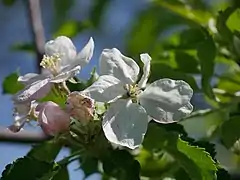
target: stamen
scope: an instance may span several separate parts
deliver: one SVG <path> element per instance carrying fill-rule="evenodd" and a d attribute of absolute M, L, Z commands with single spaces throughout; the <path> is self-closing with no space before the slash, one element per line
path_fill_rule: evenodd
<path fill-rule="evenodd" d="M 57 75 L 57 74 L 59 70 L 59 62 L 61 61 L 60 54 L 56 53 L 56 54 L 51 55 L 53 56 L 44 55 L 42 60 L 40 64 L 40 66 L 42 66 L 44 68 L 49 70 L 53 75 Z"/>

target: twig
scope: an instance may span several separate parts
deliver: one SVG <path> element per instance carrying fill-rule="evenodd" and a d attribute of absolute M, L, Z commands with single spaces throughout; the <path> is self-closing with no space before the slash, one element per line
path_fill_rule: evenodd
<path fill-rule="evenodd" d="M 47 136 L 40 132 L 32 132 L 25 130 L 23 130 L 17 133 L 14 133 L 9 130 L 5 128 L 0 128 L 0 143 L 2 142 L 6 142 L 23 143 L 33 143 L 40 142 L 50 139 Z"/>
<path fill-rule="evenodd" d="M 32 36 L 34 40 L 34 44 L 36 51 L 37 58 L 36 67 L 39 72 L 41 72 L 40 62 L 41 62 L 43 56 L 44 50 L 45 37 L 44 32 L 44 28 L 42 24 L 41 10 L 40 5 L 40 1 L 38 0 L 28 0 L 27 3 L 27 7 L 29 19 L 30 28 L 32 32 Z"/>

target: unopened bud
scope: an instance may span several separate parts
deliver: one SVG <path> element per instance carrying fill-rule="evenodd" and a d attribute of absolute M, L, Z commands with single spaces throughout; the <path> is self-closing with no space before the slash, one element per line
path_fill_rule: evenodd
<path fill-rule="evenodd" d="M 45 134 L 50 135 L 56 135 L 56 134 L 65 132 L 69 130 L 70 120 L 70 115 L 59 107 L 56 103 L 50 101 L 45 103 L 44 103 L 37 105 L 39 106 L 35 109 L 39 110 L 38 121 L 38 122 L 42 129 Z"/>
<path fill-rule="evenodd" d="M 69 94 L 67 101 L 67 110 L 73 118 L 77 119 L 84 124 L 86 124 L 91 120 L 93 119 L 94 109 L 94 100 L 89 97 L 85 95 L 80 92 L 71 92 L 73 93 Z"/>

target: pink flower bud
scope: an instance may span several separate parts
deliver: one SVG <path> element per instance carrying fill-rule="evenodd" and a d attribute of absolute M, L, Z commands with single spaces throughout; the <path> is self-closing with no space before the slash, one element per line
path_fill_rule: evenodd
<path fill-rule="evenodd" d="M 80 92 L 71 92 L 73 93 L 69 94 L 67 101 L 67 107 L 66 105 L 67 110 L 73 118 L 77 119 L 83 123 L 83 124 L 87 124 L 89 121 L 93 119 L 94 107 L 94 100 L 89 97 L 85 95 Z"/>
<path fill-rule="evenodd" d="M 39 112 L 38 118 L 38 122 L 42 129 L 44 133 L 48 135 L 52 135 L 52 136 L 59 133 L 65 132 L 69 130 L 70 120 L 70 115 L 59 107 L 56 103 L 50 101 L 48 102 L 42 103 L 37 106 L 36 108 Z"/>

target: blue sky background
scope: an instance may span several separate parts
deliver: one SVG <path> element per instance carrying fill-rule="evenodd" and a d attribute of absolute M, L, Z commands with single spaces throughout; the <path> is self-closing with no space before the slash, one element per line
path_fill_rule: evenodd
<path fill-rule="evenodd" d="M 0 82 L 2 83 L 3 79 L 12 72 L 17 70 L 19 68 L 21 75 L 30 72 L 35 72 L 35 60 L 34 56 L 28 53 L 22 52 L 11 51 L 10 47 L 16 43 L 30 42 L 31 38 L 26 10 L 22 1 L 18 1 L 11 7 L 6 7 L 0 4 L 0 37 L 1 41 L 0 46 Z M 94 55 L 89 65 L 86 66 L 79 75 L 82 78 L 87 78 L 91 69 L 97 64 L 98 58 L 103 48 L 110 48 L 115 47 L 123 50 L 123 38 L 132 20 L 134 20 L 135 14 L 140 10 L 145 7 L 146 1 L 142 0 L 112 0 L 107 10 L 104 15 L 101 30 L 96 32 L 87 31 L 76 36 L 73 41 L 79 51 L 87 41 L 91 35 L 94 39 L 95 43 L 95 48 Z M 0 172 L 2 172 L 5 166 L 20 157 L 25 155 L 30 150 L 31 145 L 16 144 L 10 143 L 4 143 L 0 142 Z M 43 23 L 45 28 L 46 40 L 52 39 L 51 30 L 54 19 L 53 16 L 53 6 L 52 1 L 46 0 L 41 0 Z M 1 116 L 0 123 L 0 127 L 5 127 L 11 124 L 13 120 L 12 115 L 12 104 L 10 96 L 0 94 L 0 112 Z M 91 4 L 85 0 L 76 0 L 76 3 L 70 13 L 71 18 L 78 19 L 82 19 L 88 15 L 88 10 Z M 83 175 L 82 171 L 74 171 L 78 168 L 78 163 L 72 163 L 69 168 L 71 171 L 71 179 L 83 179 Z M 68 150 L 63 150 L 59 155 L 58 159 L 68 154 Z M 88 179 L 100 179 L 99 175 L 94 175 Z M 1 85 L 0 90 L 2 92 Z"/>

